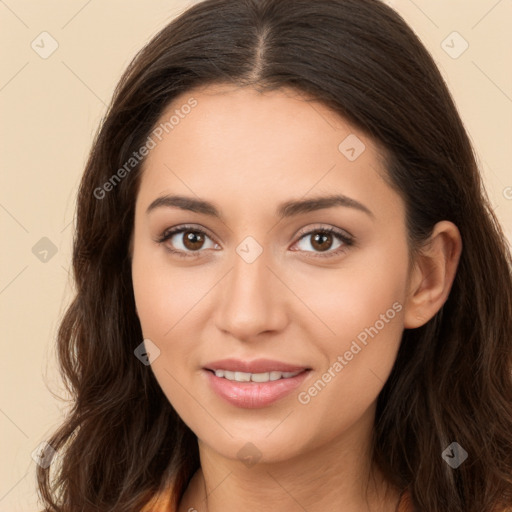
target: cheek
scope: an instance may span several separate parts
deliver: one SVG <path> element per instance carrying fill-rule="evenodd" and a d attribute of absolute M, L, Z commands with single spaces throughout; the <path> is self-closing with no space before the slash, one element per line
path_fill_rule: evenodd
<path fill-rule="evenodd" d="M 211 291 L 218 279 L 206 266 L 188 267 L 171 266 L 165 254 L 155 257 L 155 253 L 150 254 L 142 249 L 135 252 L 132 262 L 132 280 L 137 311 L 144 338 L 149 339 L 159 348 L 161 354 L 151 363 L 151 369 L 164 393 L 178 411 L 187 413 L 190 408 L 190 395 L 183 389 L 191 389 L 190 381 L 197 375 L 191 373 L 191 367 L 195 367 L 200 358 L 200 330 L 205 321 L 203 310 L 211 306 Z"/>
<path fill-rule="evenodd" d="M 395 245 L 375 244 L 374 248 L 354 252 L 336 268 L 321 269 L 312 267 L 302 272 L 290 271 L 289 280 L 293 278 L 294 290 L 304 301 L 317 318 L 315 330 L 317 336 L 331 341 L 327 352 L 341 349 L 359 334 L 364 338 L 365 329 L 371 327 L 377 322 L 379 328 L 382 315 L 398 324 L 401 317 L 398 306 L 392 307 L 396 303 L 402 304 L 405 297 L 408 255 L 405 243 Z M 313 315 L 307 316 L 314 319 Z"/>
<path fill-rule="evenodd" d="M 205 294 L 201 287 L 190 281 L 190 275 L 159 262 L 154 258 L 145 258 L 144 251 L 135 252 L 132 262 L 132 280 L 137 311 L 144 339 L 148 339 L 160 349 L 159 355 L 151 364 L 151 370 L 167 398 L 176 410 L 186 413 L 190 407 L 190 396 L 183 390 L 188 388 L 189 370 L 184 363 L 190 358 L 195 337 L 186 335 L 191 333 L 190 328 L 194 324 L 190 322 L 194 315 L 194 306 Z"/>
<path fill-rule="evenodd" d="M 190 322 L 190 318 L 194 316 L 194 310 L 206 296 L 215 283 L 214 276 L 205 268 L 198 267 L 190 268 L 181 267 L 170 264 L 168 255 L 163 250 L 156 251 L 140 247 L 135 250 L 132 261 L 132 278 L 135 301 L 140 322 L 145 337 L 165 342 L 165 338 L 172 338 L 172 329 L 179 326 L 179 322 Z"/>
<path fill-rule="evenodd" d="M 309 289 L 308 304 L 321 320 L 315 328 L 317 349 L 325 355 L 325 367 L 319 369 L 320 382 L 312 388 L 305 388 L 304 403 L 310 399 L 312 406 L 318 414 L 332 403 L 339 402 L 339 396 L 343 396 L 343 409 L 361 412 L 375 400 L 389 375 L 393 366 L 403 333 L 403 314 L 407 274 L 407 248 L 403 245 L 368 252 L 348 261 L 346 266 L 335 271 L 330 271 L 323 276 L 317 273 L 315 287 L 311 287 L 313 276 L 307 276 L 300 285 L 303 290 Z"/>

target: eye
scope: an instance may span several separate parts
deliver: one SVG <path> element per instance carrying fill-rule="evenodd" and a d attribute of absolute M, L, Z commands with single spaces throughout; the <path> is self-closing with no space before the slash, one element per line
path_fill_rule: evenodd
<path fill-rule="evenodd" d="M 165 246 L 166 250 L 181 257 L 193 257 L 197 255 L 189 253 L 200 252 L 201 249 L 218 247 L 218 244 L 215 243 L 203 229 L 191 226 L 177 226 L 177 227 L 167 230 L 156 241 L 161 244 L 171 240 L 172 244 L 171 248 L 168 243 Z M 205 242 L 208 238 L 212 242 L 213 246 L 208 247 L 204 247 Z"/>
<path fill-rule="evenodd" d="M 302 242 L 300 249 L 306 252 L 315 252 L 320 251 L 313 257 L 333 257 L 345 252 L 346 252 L 347 248 L 354 244 L 354 239 L 352 236 L 332 227 L 326 228 L 319 228 L 303 233 L 298 242 L 299 247 Z M 338 246 L 335 245 L 335 250 L 331 250 L 333 246 L 336 242 L 335 239 L 338 239 Z M 313 251 L 306 250 L 308 245 L 313 248 Z M 308 236 L 311 241 L 308 242 Z"/>

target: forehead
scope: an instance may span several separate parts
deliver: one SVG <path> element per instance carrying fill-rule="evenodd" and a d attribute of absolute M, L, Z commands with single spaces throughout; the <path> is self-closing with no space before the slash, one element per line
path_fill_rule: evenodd
<path fill-rule="evenodd" d="M 376 193 L 376 187 L 387 187 L 382 178 L 384 171 L 382 153 L 376 143 L 326 106 L 293 89 L 283 88 L 272 91 L 260 92 L 250 86 L 245 88 L 217 84 L 191 90 L 177 97 L 165 110 L 156 125 L 152 136 L 155 143 L 144 163 L 140 195 L 147 204 L 156 195 L 177 190 L 201 196 L 231 199 L 242 196 L 247 203 L 302 196 L 312 194 L 336 191 L 370 201 L 369 192 Z"/>
<path fill-rule="evenodd" d="M 225 84 L 215 84 L 194 89 L 179 96 L 172 101 L 163 113 L 158 123 L 165 131 L 164 138 L 171 134 L 189 138 L 197 145 L 201 140 L 201 149 L 207 149 L 209 143 L 221 146 L 231 146 L 231 152 L 238 152 L 245 155 L 253 148 L 265 143 L 266 151 L 259 157 L 268 158 L 274 148 L 281 153 L 293 146 L 287 156 L 302 155 L 313 152 L 328 152 L 334 150 L 334 154 L 338 153 L 339 138 L 353 134 L 357 134 L 369 144 L 375 146 L 373 142 L 336 113 L 321 103 L 302 92 L 287 87 L 269 91 L 261 92 L 251 87 L 237 87 Z M 193 108 L 187 107 L 192 101 L 196 104 Z M 165 124 L 172 119 L 172 126 Z M 301 140 L 305 144 L 297 145 Z M 371 149 L 377 151 L 377 146 Z"/>

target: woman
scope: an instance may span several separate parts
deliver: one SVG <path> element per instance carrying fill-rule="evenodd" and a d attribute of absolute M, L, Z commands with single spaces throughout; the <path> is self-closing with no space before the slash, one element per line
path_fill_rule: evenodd
<path fill-rule="evenodd" d="M 449 93 L 431 57 L 401 17 L 377 0 L 209 0 L 195 5 L 167 26 L 138 54 L 122 78 L 93 147 L 79 191 L 73 261 L 77 293 L 59 329 L 59 354 L 64 376 L 76 400 L 72 412 L 48 443 L 61 454 L 62 465 L 51 479 L 49 469 L 38 468 L 39 488 L 47 510 L 201 511 L 236 510 L 293 510 L 502 512 L 512 507 L 512 291 L 510 251 L 487 199 L 468 138 Z"/>

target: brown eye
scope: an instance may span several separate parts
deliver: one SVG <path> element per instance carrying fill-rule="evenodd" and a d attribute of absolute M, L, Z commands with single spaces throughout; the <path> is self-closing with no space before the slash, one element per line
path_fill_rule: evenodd
<path fill-rule="evenodd" d="M 318 228 L 302 234 L 296 244 L 302 252 L 310 253 L 314 257 L 328 257 L 340 255 L 345 252 L 354 244 L 354 240 L 352 236 L 335 228 Z"/>
<path fill-rule="evenodd" d="M 197 231 L 188 230 L 190 231 L 183 231 L 184 236 L 183 237 L 183 244 L 186 249 L 193 251 L 200 249 L 204 243 L 205 239 L 205 235 Z"/>
<path fill-rule="evenodd" d="M 176 255 L 184 257 L 191 257 L 200 256 L 204 249 L 211 248 L 215 250 L 218 246 L 205 231 L 199 228 L 184 226 L 168 229 L 157 240 L 158 243 L 163 244 L 168 251 Z M 209 240 L 210 246 L 207 245 Z"/>
<path fill-rule="evenodd" d="M 311 246 L 320 251 L 324 251 L 330 249 L 333 243 L 333 235 L 329 233 L 324 232 L 320 232 L 313 235 L 312 239 Z"/>

